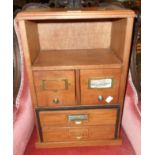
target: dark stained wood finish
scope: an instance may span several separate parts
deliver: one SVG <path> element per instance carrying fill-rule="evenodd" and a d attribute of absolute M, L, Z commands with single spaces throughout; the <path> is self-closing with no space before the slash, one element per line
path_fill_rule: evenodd
<path fill-rule="evenodd" d="M 112 96 L 113 98 L 113 100 L 108 104 L 114 103 L 118 103 L 119 91 L 120 80 L 120 76 L 121 70 L 119 69 L 98 69 L 94 70 L 81 70 L 80 72 L 81 94 L 81 104 L 107 104 L 107 102 L 105 101 L 108 96 Z M 98 88 L 100 89 L 94 88 L 89 88 L 89 80 L 92 79 L 103 79 L 106 78 L 111 78 L 113 80 L 111 88 Z M 98 101 L 98 97 L 99 95 L 103 96 L 103 101 Z"/>
<path fill-rule="evenodd" d="M 36 71 L 34 72 L 33 73 L 34 79 L 34 83 L 36 91 L 38 106 L 51 106 L 51 107 L 55 106 L 74 105 L 75 105 L 75 76 L 74 71 Z M 54 102 L 55 99 L 59 100 L 58 101 L 58 103 Z"/>

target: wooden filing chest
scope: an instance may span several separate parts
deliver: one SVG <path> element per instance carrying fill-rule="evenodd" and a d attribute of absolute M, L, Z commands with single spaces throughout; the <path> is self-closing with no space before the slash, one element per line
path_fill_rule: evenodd
<path fill-rule="evenodd" d="M 83 9 L 74 11 L 58 9 L 41 9 L 25 11 L 18 14 L 16 18 L 19 27 L 29 81 L 38 135 L 37 147 L 60 147 L 83 146 L 106 145 L 112 145 L 121 144 L 121 137 L 120 133 L 121 127 L 121 118 L 123 110 L 123 105 L 128 69 L 133 23 L 135 14 L 132 10 L 116 9 L 93 9 Z"/>

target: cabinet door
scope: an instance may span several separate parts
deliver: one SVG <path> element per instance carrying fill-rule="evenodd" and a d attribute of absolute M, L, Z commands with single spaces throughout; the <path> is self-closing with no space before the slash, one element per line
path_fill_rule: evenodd
<path fill-rule="evenodd" d="M 38 106 L 57 106 L 70 105 L 74 105 L 75 103 L 75 82 L 74 71 L 36 71 L 32 74 L 34 75 L 34 80 L 37 98 L 38 104 Z"/>
<path fill-rule="evenodd" d="M 80 72 L 80 76 L 81 94 L 81 104 L 110 104 L 117 103 L 118 101 L 119 90 L 120 80 L 120 69 L 98 69 L 94 70 L 81 70 Z"/>

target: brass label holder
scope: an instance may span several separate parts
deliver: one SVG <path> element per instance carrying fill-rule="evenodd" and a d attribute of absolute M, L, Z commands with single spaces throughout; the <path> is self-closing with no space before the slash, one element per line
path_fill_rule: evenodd
<path fill-rule="evenodd" d="M 86 114 L 74 114 L 72 115 L 68 115 L 68 120 L 71 121 L 79 121 L 88 120 L 88 115 Z"/>
<path fill-rule="evenodd" d="M 56 92 L 61 91 L 67 90 L 68 88 L 68 86 L 69 84 L 67 79 L 51 79 L 47 80 L 42 80 L 41 83 L 41 88 L 44 90 Z M 50 89 L 46 87 L 46 83 L 47 81 L 56 82 L 64 82 L 64 88 L 60 88 L 58 89 L 54 88 L 50 88 Z"/>
<path fill-rule="evenodd" d="M 114 81 L 112 77 L 100 77 L 98 78 L 92 78 L 88 79 L 88 89 L 103 89 L 112 88 L 114 83 Z"/>

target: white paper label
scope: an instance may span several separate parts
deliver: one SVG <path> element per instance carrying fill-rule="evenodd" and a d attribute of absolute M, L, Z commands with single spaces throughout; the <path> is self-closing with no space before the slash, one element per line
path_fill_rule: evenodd
<path fill-rule="evenodd" d="M 113 97 L 112 96 L 108 96 L 105 101 L 108 103 L 110 103 L 113 99 Z"/>
<path fill-rule="evenodd" d="M 90 80 L 90 88 L 111 88 L 112 86 L 112 79 L 92 79 L 94 80 Z"/>

